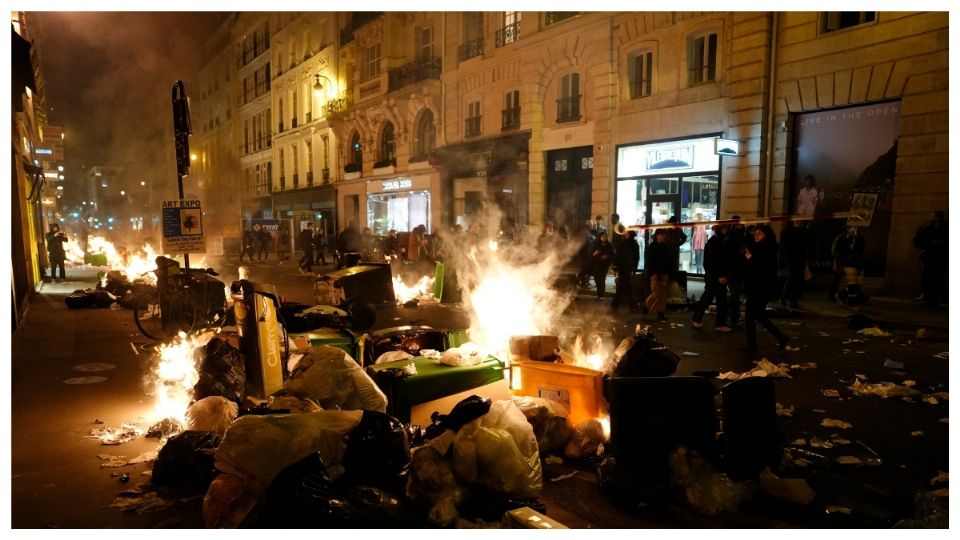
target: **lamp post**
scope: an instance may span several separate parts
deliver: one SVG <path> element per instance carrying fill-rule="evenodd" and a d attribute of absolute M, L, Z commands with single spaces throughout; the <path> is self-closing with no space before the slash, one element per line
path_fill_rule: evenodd
<path fill-rule="evenodd" d="M 179 199 L 183 199 L 184 195 L 183 188 L 183 177 L 189 174 L 190 159 L 189 142 L 189 137 L 192 133 L 189 115 L 189 108 L 183 82 L 178 79 L 173 86 L 172 93 L 174 136 L 175 140 Z M 189 253 L 184 253 L 184 263 L 185 269 L 189 270 Z"/>
<path fill-rule="evenodd" d="M 322 94 L 324 86 L 320 81 L 321 78 L 325 80 L 330 84 L 333 84 L 327 77 L 321 74 L 317 73 L 315 76 L 315 83 L 313 86 L 313 92 L 316 97 L 322 97 Z"/>

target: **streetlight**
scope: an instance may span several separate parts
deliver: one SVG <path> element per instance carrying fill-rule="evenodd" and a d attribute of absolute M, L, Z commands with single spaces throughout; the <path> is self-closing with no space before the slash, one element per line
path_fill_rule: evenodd
<path fill-rule="evenodd" d="M 332 84 L 332 82 L 325 76 L 318 73 L 315 76 L 315 83 L 313 86 L 313 92 L 316 97 L 323 97 L 323 85 L 320 81 L 321 78 L 325 79 L 328 83 Z"/>

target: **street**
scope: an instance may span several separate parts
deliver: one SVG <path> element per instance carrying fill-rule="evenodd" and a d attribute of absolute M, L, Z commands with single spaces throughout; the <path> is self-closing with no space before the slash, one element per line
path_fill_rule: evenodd
<path fill-rule="evenodd" d="M 665 508 L 618 504 L 603 495 L 593 466 L 569 459 L 560 464 L 545 464 L 542 500 L 549 516 L 572 528 L 725 527 L 888 527 L 910 515 L 915 494 L 947 485 L 930 486 L 939 471 L 948 472 L 948 360 L 934 356 L 946 352 L 946 310 L 917 314 L 916 321 L 926 320 L 936 339 L 930 341 L 906 340 L 916 329 L 900 323 L 876 323 L 894 335 L 876 338 L 849 330 L 843 318 L 814 313 L 816 302 L 808 301 L 808 314 L 773 319 L 801 350 L 785 353 L 760 329 L 758 355 L 737 350 L 744 342 L 742 328 L 726 335 L 712 332 L 712 315 L 706 315 L 704 328 L 694 330 L 689 323 L 689 312 L 672 312 L 665 323 L 625 312 L 611 317 L 608 298 L 598 303 L 590 294 L 581 294 L 565 315 L 563 323 L 609 333 L 617 342 L 638 324 L 648 325 L 660 341 L 682 357 L 677 376 L 703 372 L 748 372 L 761 357 L 793 365 L 814 362 L 814 369 L 791 369 L 789 378 L 776 378 L 776 401 L 794 414 L 778 418 L 783 443 L 827 457 L 823 463 L 813 458 L 806 468 L 784 465 L 781 476 L 806 479 L 817 495 L 807 506 L 756 495 L 735 511 L 708 517 L 697 513 L 678 500 Z M 96 280 L 93 270 L 71 269 L 72 282 L 46 285 L 32 309 L 26 327 L 14 338 L 12 379 L 13 459 L 13 527 L 22 528 L 203 527 L 198 496 L 156 511 L 139 514 L 106 508 L 121 490 L 149 480 L 142 472 L 150 469 L 149 463 L 104 469 L 102 455 L 134 457 L 158 447 L 157 440 L 140 437 L 120 446 L 105 446 L 85 436 L 99 424 L 115 428 L 142 415 L 149 402 L 140 383 L 150 358 L 130 345 L 147 341 L 138 334 L 127 309 L 67 310 L 62 295 Z M 442 305 L 377 310 L 377 328 L 419 323 L 442 328 L 466 328 L 468 319 L 458 306 Z M 312 279 L 291 265 L 249 264 L 250 280 L 273 283 L 288 300 L 312 304 Z M 866 383 L 913 381 L 921 394 L 907 401 L 899 397 L 856 396 L 849 388 L 857 378 Z M 815 437 L 828 442 L 835 433 L 851 443 L 827 448 L 810 446 Z M 855 456 L 865 463 L 879 457 L 880 465 L 837 463 L 839 456 Z M 846 430 L 820 426 L 823 419 L 840 420 L 853 425 Z M 230 263 L 217 266 L 227 284 L 237 271 Z M 828 507 L 848 508 L 850 513 L 826 512 Z M 109 363 L 116 368 L 96 367 L 96 372 L 78 370 Z M 886 361 L 903 363 L 903 368 L 884 367 Z M 130 482 L 121 483 L 119 473 L 128 473 Z M 88 376 L 101 376 L 101 380 L 77 381 Z M 823 391 L 836 390 L 831 398 Z"/>

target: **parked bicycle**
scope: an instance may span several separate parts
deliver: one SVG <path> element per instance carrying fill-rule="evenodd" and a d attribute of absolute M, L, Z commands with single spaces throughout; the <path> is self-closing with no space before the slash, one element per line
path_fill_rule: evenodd
<path fill-rule="evenodd" d="M 133 311 L 134 318 L 137 328 L 148 338 L 160 341 L 171 339 L 180 331 L 187 332 L 208 328 L 217 328 L 224 325 L 228 315 L 228 311 L 224 283 L 214 278 L 219 275 L 213 268 L 181 270 L 177 261 L 161 256 L 156 259 L 158 267 L 154 272 L 157 276 L 157 287 L 137 299 Z"/>

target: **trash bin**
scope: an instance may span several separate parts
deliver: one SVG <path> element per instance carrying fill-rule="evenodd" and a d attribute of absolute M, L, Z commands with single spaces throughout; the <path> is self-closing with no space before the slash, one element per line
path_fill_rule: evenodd
<path fill-rule="evenodd" d="M 283 365 L 280 346 L 283 332 L 278 316 L 280 304 L 278 292 L 273 285 L 257 283 L 246 280 L 241 280 L 231 283 L 231 295 L 234 300 L 234 311 L 240 338 L 240 350 L 245 355 L 246 395 L 266 398 L 283 387 Z"/>
<path fill-rule="evenodd" d="M 748 479 L 756 479 L 765 466 L 776 468 L 783 456 L 783 452 L 777 426 L 776 405 L 776 393 L 774 380 L 766 377 L 751 377 L 729 383 L 721 388 L 722 405 L 724 465 L 727 473 L 735 480 Z"/>
<path fill-rule="evenodd" d="M 330 300 L 335 298 L 345 300 L 357 299 L 375 305 L 392 305 L 396 303 L 393 288 L 391 268 L 389 264 L 366 263 L 359 266 L 349 267 L 320 276 L 315 287 L 318 304 L 338 305 L 340 302 Z"/>

